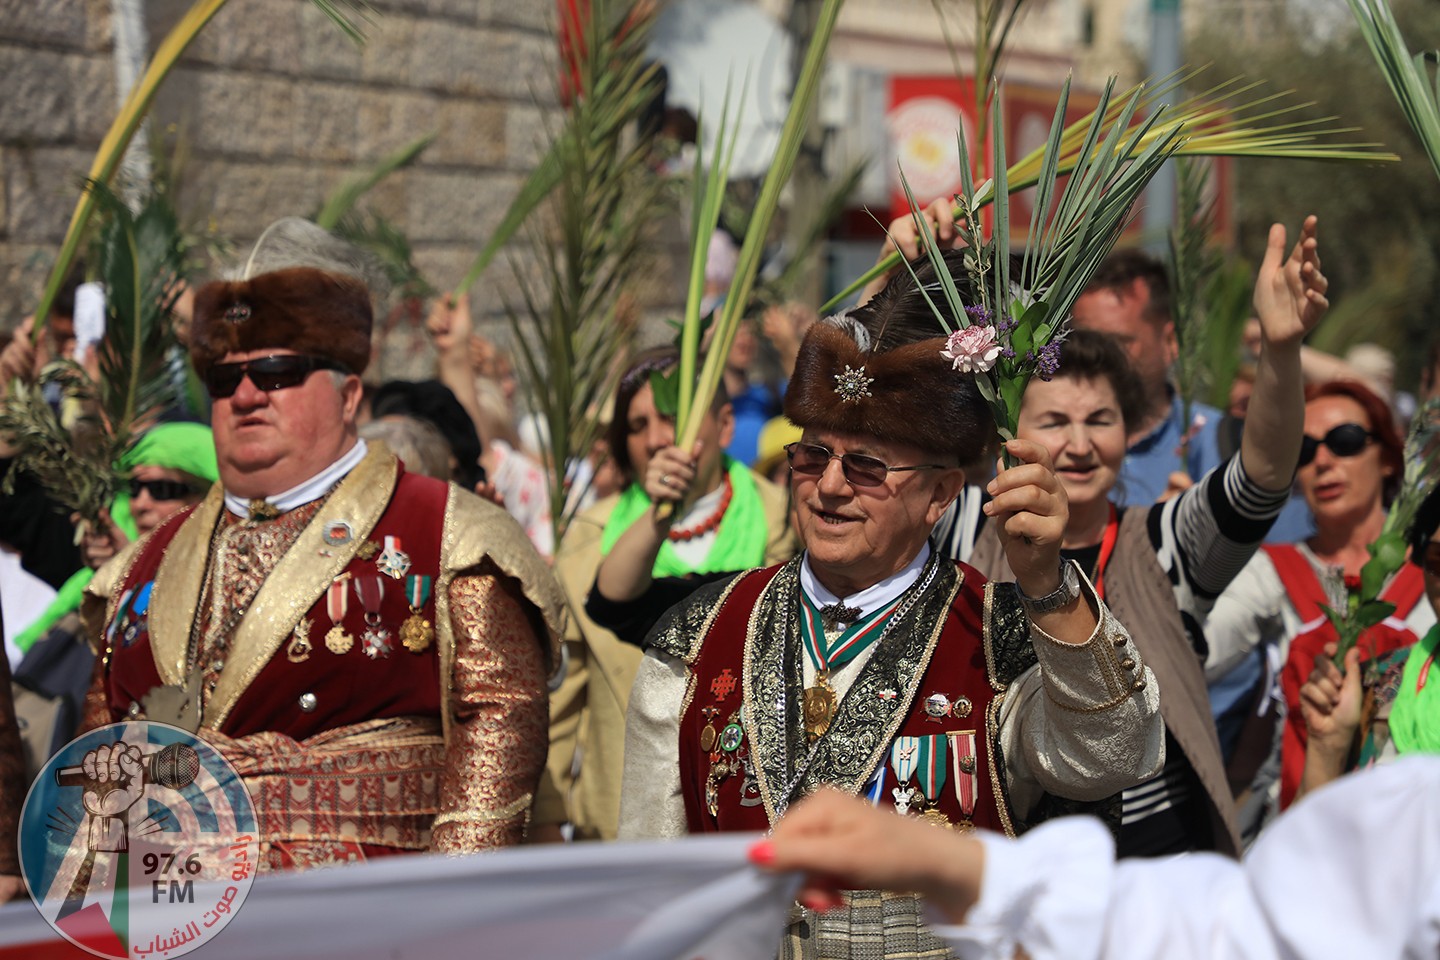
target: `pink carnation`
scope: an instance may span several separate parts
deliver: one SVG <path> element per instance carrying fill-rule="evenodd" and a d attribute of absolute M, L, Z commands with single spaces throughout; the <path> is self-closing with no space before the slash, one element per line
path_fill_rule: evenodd
<path fill-rule="evenodd" d="M 964 373 L 979 373 L 988 371 L 993 368 L 1001 353 L 1001 347 L 997 340 L 994 328 L 988 325 L 976 324 L 950 334 L 941 355 L 946 359 L 952 361 L 954 370 Z"/>

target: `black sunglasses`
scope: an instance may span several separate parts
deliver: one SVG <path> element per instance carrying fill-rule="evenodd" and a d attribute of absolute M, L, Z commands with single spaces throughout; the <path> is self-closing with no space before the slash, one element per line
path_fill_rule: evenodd
<path fill-rule="evenodd" d="M 1341 457 L 1353 457 L 1361 453 L 1371 440 L 1377 437 L 1375 433 L 1356 423 L 1345 423 L 1332 428 L 1323 438 L 1317 439 L 1307 434 L 1303 436 L 1298 466 L 1304 467 L 1313 461 L 1321 444 L 1328 447 L 1334 455 Z"/>
<path fill-rule="evenodd" d="M 155 480 L 143 480 L 136 478 L 132 478 L 129 483 L 129 493 L 132 498 L 138 497 L 142 490 L 149 492 L 151 498 L 156 501 L 182 500 L 202 492 L 183 482 L 163 479 Z"/>
<path fill-rule="evenodd" d="M 242 362 L 213 364 L 204 377 L 208 393 L 214 400 L 231 397 L 247 375 L 258 390 L 266 392 L 295 387 L 303 383 L 310 373 L 319 370 L 330 370 L 349 373 L 343 365 L 327 359 L 304 355 L 274 355 Z"/>
<path fill-rule="evenodd" d="M 821 476 L 832 459 L 840 459 L 844 477 L 851 485 L 859 487 L 875 487 L 883 484 L 889 472 L 895 472 L 946 468 L 941 464 L 924 464 L 909 466 L 891 466 L 874 457 L 851 453 L 839 455 L 822 445 L 797 441 L 784 446 L 791 470 L 795 473 L 805 476 Z"/>

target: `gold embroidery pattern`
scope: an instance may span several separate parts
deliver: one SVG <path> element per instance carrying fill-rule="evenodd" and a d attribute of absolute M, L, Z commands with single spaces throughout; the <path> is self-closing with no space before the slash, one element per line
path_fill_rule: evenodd
<path fill-rule="evenodd" d="M 270 867 L 309 866 L 355 859 L 350 844 L 366 844 L 419 851 L 429 848 L 432 822 L 438 809 L 439 785 L 445 758 L 436 718 L 404 718 L 368 721 L 326 731 L 302 742 L 272 731 L 234 739 L 208 729 L 204 738 L 232 763 L 245 782 L 255 805 L 262 839 L 271 853 L 264 862 Z"/>
<path fill-rule="evenodd" d="M 323 505 L 324 498 L 297 508 L 274 520 L 258 522 L 240 519 L 227 511 L 214 533 L 210 567 L 201 606 L 204 612 L 187 666 L 202 669 L 201 695 L 203 704 L 215 690 L 224 667 L 231 639 L 260 589 L 283 555 L 293 547 L 300 534 Z"/>
<path fill-rule="evenodd" d="M 525 601 L 514 582 L 497 574 L 488 564 L 480 574 L 458 577 L 448 586 L 449 612 L 454 641 L 450 704 L 452 719 L 440 791 L 440 814 L 435 821 L 432 846 L 437 851 L 460 853 L 519 843 L 523 838 L 529 806 L 547 757 L 548 711 L 545 658 Z"/>

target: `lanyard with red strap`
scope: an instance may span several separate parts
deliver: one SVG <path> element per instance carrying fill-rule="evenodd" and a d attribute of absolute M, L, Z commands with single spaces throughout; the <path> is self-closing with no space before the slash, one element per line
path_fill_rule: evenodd
<path fill-rule="evenodd" d="M 1102 600 L 1105 596 L 1104 587 L 1104 573 L 1114 549 L 1118 538 L 1118 514 L 1114 504 L 1109 504 L 1109 517 L 1101 544 L 1093 578 L 1093 584 L 1097 597 Z"/>

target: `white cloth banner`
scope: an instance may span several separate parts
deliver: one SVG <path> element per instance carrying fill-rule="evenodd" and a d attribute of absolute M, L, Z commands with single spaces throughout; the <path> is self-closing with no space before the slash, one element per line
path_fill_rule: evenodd
<path fill-rule="evenodd" d="M 759 836 L 734 834 L 664 842 L 561 845 L 517 848 L 467 857 L 401 856 L 359 865 L 258 877 L 234 919 L 217 937 L 200 945 L 193 955 L 201 960 L 265 957 L 302 957 L 308 960 L 407 960 L 438 957 L 482 957 L 569 960 L 580 957 L 635 960 L 751 960 L 775 955 L 798 879 L 764 875 L 748 865 L 744 853 Z M 0 959 L 53 955 L 45 948 L 60 940 L 28 901 L 0 908 Z M 131 912 L 174 909 L 166 904 L 151 906 L 149 888 L 132 895 Z"/>

